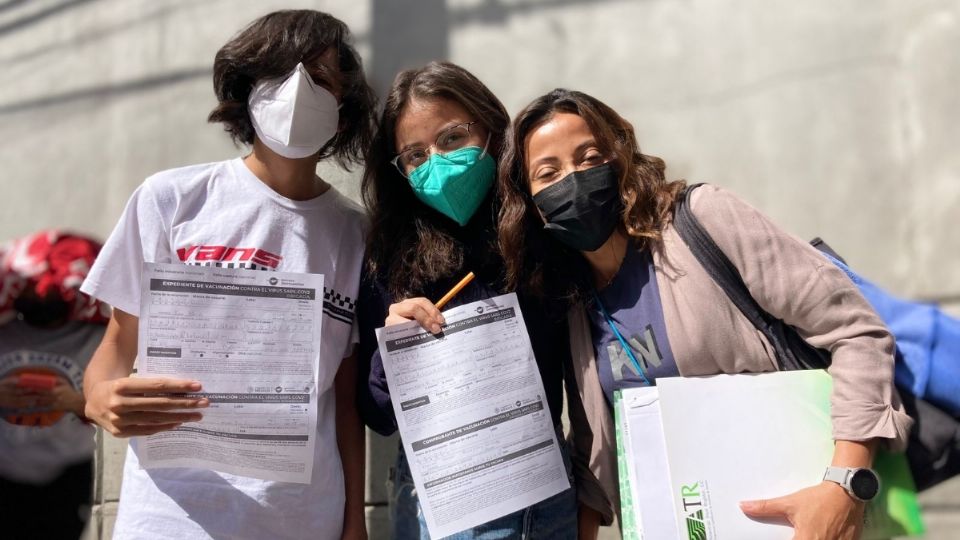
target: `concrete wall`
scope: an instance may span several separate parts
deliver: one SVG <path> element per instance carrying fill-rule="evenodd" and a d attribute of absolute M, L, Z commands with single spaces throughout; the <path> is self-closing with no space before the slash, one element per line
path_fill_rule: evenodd
<path fill-rule="evenodd" d="M 0 238 L 9 238 L 44 227 L 66 227 L 105 238 L 133 189 L 150 173 L 169 167 L 228 158 L 242 152 L 204 118 L 214 104 L 209 71 L 214 53 L 242 24 L 280 7 L 309 7 L 331 11 L 353 27 L 374 84 L 384 90 L 397 70 L 435 58 L 449 58 L 476 72 L 514 112 L 536 96 L 558 85 L 585 90 L 608 102 L 634 123 L 644 150 L 667 160 L 670 176 L 727 185 L 801 237 L 824 236 L 864 274 L 901 295 L 960 305 L 960 209 L 960 121 L 960 3 L 956 0 L 814 0 L 802 3 L 782 0 L 366 0 L 338 1 L 210 0 L 0 0 Z M 102 531 L 108 532 L 118 486 L 117 445 L 103 445 Z M 393 445 L 379 443 L 370 483 L 371 513 L 383 512 L 383 465 L 391 461 Z M 958 489 L 936 493 L 937 520 L 957 526 Z M 357 174 L 324 167 L 319 171 L 350 196 L 357 196 Z"/>
<path fill-rule="evenodd" d="M 247 21 L 278 7 L 314 7 L 334 12 L 353 28 L 375 85 L 385 89 L 397 69 L 447 57 L 473 70 L 514 111 L 555 85 L 583 89 L 610 103 L 635 124 L 644 150 L 665 158 L 672 176 L 730 186 L 800 236 L 824 235 L 864 273 L 905 296 L 960 298 L 960 237 L 947 233 L 958 221 L 960 155 L 952 149 L 959 137 L 960 5 L 957 0 L 730 1 L 662 0 L 371 0 L 361 1 L 9 0 L 0 4 L 0 117 L 2 198 L 8 203 L 0 217 L 0 239 L 55 225 L 107 236 L 130 192 L 145 176 L 163 168 L 230 157 L 242 152 L 204 118 L 214 104 L 209 71 L 215 50 Z M 347 193 L 356 195 L 356 174 L 322 170 Z"/>

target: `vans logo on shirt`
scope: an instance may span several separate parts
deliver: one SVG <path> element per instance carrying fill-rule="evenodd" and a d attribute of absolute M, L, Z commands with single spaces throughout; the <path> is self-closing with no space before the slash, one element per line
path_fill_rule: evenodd
<path fill-rule="evenodd" d="M 180 260 L 185 263 L 224 262 L 251 263 L 276 270 L 283 257 L 259 248 L 248 248 L 224 246 L 195 245 L 177 249 L 177 254 Z"/>
<path fill-rule="evenodd" d="M 643 335 L 643 342 L 635 335 L 626 341 L 646 374 L 653 367 L 660 367 L 663 363 L 663 358 L 656 340 L 655 334 L 651 325 L 647 325 Z M 640 376 L 629 356 L 623 349 L 618 340 L 608 343 L 607 350 L 614 379 L 618 382 L 629 376 L 636 377 Z"/>

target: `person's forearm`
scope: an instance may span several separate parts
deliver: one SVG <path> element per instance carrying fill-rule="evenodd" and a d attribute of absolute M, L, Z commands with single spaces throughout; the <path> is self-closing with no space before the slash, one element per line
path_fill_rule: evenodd
<path fill-rule="evenodd" d="M 365 529 L 365 515 L 364 510 L 365 500 L 365 432 L 356 410 L 338 413 L 337 429 L 338 433 L 338 444 L 344 473 L 345 491 L 344 530 L 358 530 Z"/>
<path fill-rule="evenodd" d="M 84 394 L 89 395 L 93 387 L 100 382 L 112 380 L 128 376 L 133 367 L 127 367 L 124 362 L 120 360 L 118 348 L 115 343 L 111 343 L 104 341 L 97 349 L 90 361 L 84 373 L 83 386 Z"/>
<path fill-rule="evenodd" d="M 580 504 L 578 514 L 578 540 L 594 540 L 598 537 L 599 529 L 601 522 L 601 514 L 595 510 L 583 504 Z"/>
<path fill-rule="evenodd" d="M 84 395 L 89 397 L 92 387 L 101 382 L 126 377 L 131 373 L 137 352 L 137 332 L 138 318 L 115 309 L 101 343 L 93 355 L 84 373 L 83 387 Z"/>
<path fill-rule="evenodd" d="M 336 421 L 337 440 L 344 476 L 345 500 L 343 529 L 345 538 L 366 538 L 366 531 L 364 505 L 365 491 L 365 430 L 356 407 L 356 390 L 357 372 L 355 356 L 343 360 L 335 379 Z"/>
<path fill-rule="evenodd" d="M 835 443 L 835 449 L 831 465 L 838 467 L 864 467 L 868 468 L 872 466 L 877 446 L 877 439 L 873 439 L 866 441 L 857 441 L 837 440 Z"/>

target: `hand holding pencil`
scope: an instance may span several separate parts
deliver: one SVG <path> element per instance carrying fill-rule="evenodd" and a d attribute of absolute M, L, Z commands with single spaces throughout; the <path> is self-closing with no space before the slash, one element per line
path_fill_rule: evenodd
<path fill-rule="evenodd" d="M 442 326 L 446 323 L 440 310 L 454 297 L 474 279 L 475 275 L 471 271 L 434 305 L 429 299 L 422 297 L 410 298 L 391 305 L 385 322 L 386 326 L 402 323 L 411 320 L 416 320 L 425 330 L 438 335 L 442 330 Z"/>
<path fill-rule="evenodd" d="M 475 276 L 473 272 L 470 272 L 462 279 L 446 294 L 436 303 L 436 307 L 438 310 L 443 308 L 449 301 L 472 281 Z"/>

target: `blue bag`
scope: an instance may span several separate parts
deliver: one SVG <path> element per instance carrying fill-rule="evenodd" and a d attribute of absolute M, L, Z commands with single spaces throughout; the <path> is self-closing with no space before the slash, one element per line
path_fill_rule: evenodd
<path fill-rule="evenodd" d="M 960 321 L 945 314 L 934 305 L 903 300 L 895 297 L 851 270 L 846 264 L 829 253 L 824 254 L 846 273 L 888 326 L 896 341 L 895 381 L 898 387 L 909 390 L 912 395 L 930 402 L 955 417 L 960 417 Z"/>

